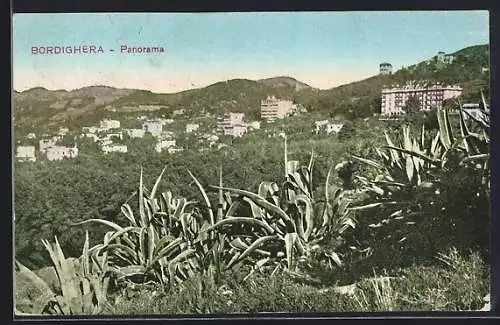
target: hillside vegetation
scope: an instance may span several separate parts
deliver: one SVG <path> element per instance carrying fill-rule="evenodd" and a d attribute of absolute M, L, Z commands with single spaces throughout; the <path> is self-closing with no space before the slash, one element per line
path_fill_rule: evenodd
<path fill-rule="evenodd" d="M 462 49 L 454 53 L 455 59 L 451 64 L 438 63 L 434 57 L 429 64 L 422 62 L 397 71 L 390 76 L 378 75 L 359 81 L 326 90 L 315 89 L 290 77 L 278 77 L 255 81 L 244 79 L 237 79 L 219 82 L 204 88 L 189 90 L 172 94 L 159 94 L 143 90 L 117 89 L 103 86 L 87 87 L 71 91 L 52 91 L 42 88 L 36 88 L 14 94 L 14 113 L 16 130 L 22 133 L 28 130 L 54 128 L 63 124 L 76 127 L 95 123 L 105 116 L 120 116 L 120 107 L 144 105 L 161 105 L 160 114 L 170 115 L 174 110 L 184 109 L 188 117 L 211 115 L 218 115 L 229 110 L 246 113 L 249 118 L 257 119 L 260 115 L 260 101 L 270 95 L 285 99 L 293 99 L 296 103 L 304 106 L 308 111 L 336 115 L 341 114 L 352 118 L 369 116 L 380 111 L 380 92 L 384 85 L 389 86 L 395 83 L 403 83 L 408 80 L 423 80 L 437 81 L 447 84 L 459 84 L 464 88 L 463 101 L 479 101 L 481 89 L 489 99 L 489 73 L 482 72 L 482 68 L 489 67 L 489 45 L 478 45 Z M 113 107 L 117 112 L 109 112 L 104 107 Z"/>

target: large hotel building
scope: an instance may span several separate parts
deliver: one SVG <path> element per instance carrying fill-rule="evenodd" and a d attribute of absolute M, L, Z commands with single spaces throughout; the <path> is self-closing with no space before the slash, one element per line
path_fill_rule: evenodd
<path fill-rule="evenodd" d="M 223 116 L 217 119 L 217 126 L 219 134 L 229 135 L 235 137 L 240 137 L 244 135 L 247 131 L 247 125 L 244 121 L 245 113 L 228 113 Z"/>
<path fill-rule="evenodd" d="M 284 100 L 275 98 L 274 96 L 270 97 L 268 96 L 266 99 L 261 101 L 261 118 L 264 119 L 273 120 L 277 118 L 281 119 L 290 115 L 295 107 L 292 100 Z"/>
<path fill-rule="evenodd" d="M 414 96 L 419 100 L 420 106 L 420 110 L 429 110 L 433 108 L 442 108 L 443 102 L 445 100 L 459 96 L 462 92 L 462 88 L 455 86 L 444 86 L 438 83 L 431 85 L 426 85 L 411 83 L 404 86 L 395 85 L 395 87 L 382 89 L 381 104 L 381 117 L 394 117 L 405 114 L 403 109 L 407 101 L 410 97 Z"/>

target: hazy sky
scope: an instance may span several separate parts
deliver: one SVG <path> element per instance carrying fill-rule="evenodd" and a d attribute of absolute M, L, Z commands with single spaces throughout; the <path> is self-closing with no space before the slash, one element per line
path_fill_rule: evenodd
<path fill-rule="evenodd" d="M 439 51 L 452 52 L 471 45 L 489 43 L 488 11 L 422 11 L 417 12 L 324 12 L 268 13 L 148 13 L 125 14 L 16 14 L 13 19 L 13 86 L 18 91 L 40 86 L 50 89 L 70 89 L 99 84 L 120 87 L 147 89 L 158 92 L 172 92 L 207 85 L 218 81 L 236 78 L 257 79 L 283 75 L 290 76 L 316 87 L 325 89 L 378 74 L 378 63 L 388 61 L 397 69 L 404 65 L 412 64 L 433 56 Z M 32 55 L 31 48 L 35 46 L 78 46 L 83 45 L 103 46 L 104 54 Z M 134 54 L 120 53 L 120 45 L 137 46 L 163 46 L 165 53 Z"/>

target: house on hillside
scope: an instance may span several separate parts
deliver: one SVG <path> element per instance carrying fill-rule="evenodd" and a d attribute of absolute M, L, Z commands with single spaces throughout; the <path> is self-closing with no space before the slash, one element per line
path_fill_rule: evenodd
<path fill-rule="evenodd" d="M 247 124 L 243 121 L 245 114 L 243 113 L 228 113 L 223 116 L 218 118 L 217 123 L 217 127 L 219 134 L 229 135 L 235 137 L 242 137 L 247 131 Z"/>
<path fill-rule="evenodd" d="M 27 134 L 26 138 L 29 139 L 36 139 L 36 134 L 34 133 L 30 133 L 28 134 Z"/>
<path fill-rule="evenodd" d="M 143 129 L 125 129 L 123 130 L 129 137 L 134 138 L 143 138 L 145 134 L 145 130 Z"/>
<path fill-rule="evenodd" d="M 193 123 L 188 123 L 186 126 L 186 133 L 191 133 L 199 129 L 199 124 Z"/>
<path fill-rule="evenodd" d="M 318 134 L 319 134 L 322 129 L 326 127 L 326 125 L 330 122 L 327 120 L 322 120 L 318 121 L 315 121 L 315 133 Z"/>
<path fill-rule="evenodd" d="M 116 120 L 106 119 L 100 121 L 100 129 L 103 131 L 111 130 L 112 129 L 116 129 L 120 128 L 120 121 Z"/>
<path fill-rule="evenodd" d="M 19 162 L 23 162 L 27 161 L 34 162 L 36 161 L 35 150 L 35 146 L 18 146 L 16 149 L 16 153 L 15 157 Z"/>
<path fill-rule="evenodd" d="M 161 140 L 157 142 L 155 146 L 155 150 L 158 152 L 162 152 L 164 148 L 165 149 L 166 149 L 177 146 L 176 145 L 176 140 Z"/>
<path fill-rule="evenodd" d="M 128 151 L 128 149 L 126 145 L 107 144 L 102 146 L 102 151 L 106 154 L 113 152 L 123 153 L 127 153 Z"/>
<path fill-rule="evenodd" d="M 53 161 L 59 161 L 64 159 L 65 158 L 72 159 L 70 158 L 75 158 L 77 157 L 79 152 L 77 147 L 56 146 L 52 146 L 46 149 L 46 155 L 48 160 Z"/>
<path fill-rule="evenodd" d="M 450 54 L 446 54 L 443 59 L 443 62 L 447 64 L 449 64 L 453 63 L 453 62 L 455 58 L 454 56 Z"/>
<path fill-rule="evenodd" d="M 112 140 L 115 139 L 123 140 L 123 133 L 121 132 L 117 132 L 119 133 L 110 133 L 105 136 L 104 139 Z"/>
<path fill-rule="evenodd" d="M 39 151 L 43 153 L 45 153 L 47 149 L 48 148 L 56 145 L 56 144 L 60 139 L 60 137 L 54 136 L 54 137 L 47 139 L 43 139 L 39 140 Z"/>
<path fill-rule="evenodd" d="M 388 75 L 392 74 L 393 68 L 392 64 L 385 62 L 381 63 L 380 62 L 379 69 L 379 74 L 382 75 Z"/>
<path fill-rule="evenodd" d="M 342 123 L 330 123 L 326 125 L 326 133 L 329 134 L 333 133 L 337 134 L 341 131 L 344 126 L 344 124 Z"/>
<path fill-rule="evenodd" d="M 174 110 L 172 113 L 173 116 L 179 116 L 184 114 L 185 112 L 185 110 L 183 109 L 176 109 L 178 110 Z"/>
<path fill-rule="evenodd" d="M 267 98 L 261 101 L 261 118 L 268 121 L 272 121 L 276 119 L 282 119 L 289 116 L 292 112 L 295 106 L 291 100 L 286 100 L 278 99 L 274 96 L 268 96 Z"/>
<path fill-rule="evenodd" d="M 444 62 L 445 54 L 445 52 L 439 51 L 437 54 L 436 58 L 438 62 Z"/>
<path fill-rule="evenodd" d="M 320 121 L 316 121 L 315 124 L 315 133 L 318 134 L 322 131 L 323 131 L 327 134 L 329 134 L 333 133 L 337 134 L 340 132 L 344 125 L 344 123 L 338 122 L 331 122 L 328 120 L 322 120 Z"/>
<path fill-rule="evenodd" d="M 147 121 L 143 123 L 143 129 L 146 133 L 150 133 L 152 135 L 156 137 L 161 135 L 163 131 L 163 125 L 161 122 L 155 121 Z"/>

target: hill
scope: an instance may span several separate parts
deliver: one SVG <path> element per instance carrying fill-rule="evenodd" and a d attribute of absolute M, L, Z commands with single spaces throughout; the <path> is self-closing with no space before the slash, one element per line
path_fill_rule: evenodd
<path fill-rule="evenodd" d="M 383 87 L 412 80 L 423 80 L 438 81 L 448 84 L 460 84 L 464 89 L 464 100 L 478 100 L 481 88 L 489 95 L 489 74 L 482 69 L 489 66 L 489 45 L 478 45 L 465 48 L 453 53 L 454 61 L 448 64 L 440 62 L 434 57 L 399 70 L 391 75 L 378 75 L 359 81 L 326 90 L 315 89 L 304 83 L 290 77 L 282 76 L 254 81 L 246 79 L 236 79 L 219 82 L 203 88 L 189 90 L 171 94 L 154 93 L 150 91 L 133 89 L 118 89 L 106 86 L 92 86 L 69 91 L 63 90 L 52 91 L 39 87 L 14 94 L 15 128 L 19 132 L 45 127 L 56 127 L 61 124 L 75 127 L 93 123 L 106 116 L 153 110 L 162 115 L 170 116 L 176 111 L 183 110 L 186 118 L 217 115 L 229 111 L 244 112 L 250 118 L 259 118 L 260 100 L 270 95 L 285 99 L 291 99 L 307 108 L 311 112 L 329 115 L 344 115 L 351 118 L 369 116 L 380 111 L 380 92 Z"/>
<path fill-rule="evenodd" d="M 451 54 L 455 59 L 449 64 L 439 62 L 436 57 L 401 69 L 390 75 L 378 75 L 359 81 L 326 90 L 316 92 L 306 91 L 297 94 L 294 99 L 314 111 L 328 111 L 332 114 L 342 114 L 354 117 L 366 116 L 380 112 L 380 93 L 382 88 L 391 86 L 393 84 L 402 84 L 410 80 L 427 80 L 433 82 L 440 82 L 444 84 L 458 84 L 464 89 L 462 97 L 464 101 L 478 101 L 482 89 L 489 98 L 489 73 L 482 70 L 489 67 L 489 45 L 478 45 L 462 49 Z"/>
<path fill-rule="evenodd" d="M 283 76 L 278 76 L 280 77 L 276 77 L 258 80 L 258 82 L 268 86 L 280 88 L 278 87 L 288 87 L 292 88 L 296 90 L 300 90 L 312 88 L 312 87 L 291 77 Z"/>

